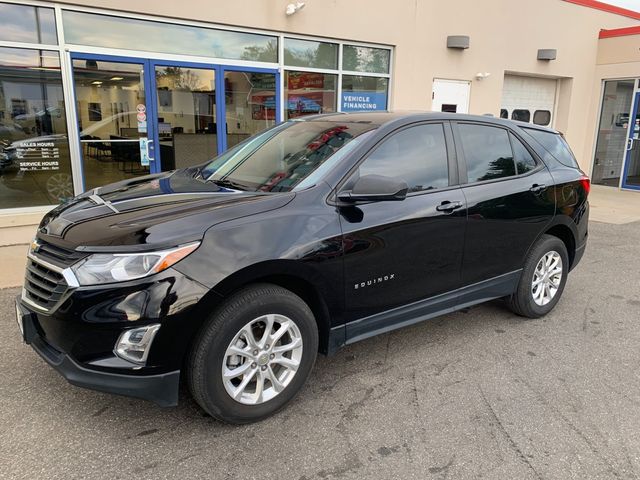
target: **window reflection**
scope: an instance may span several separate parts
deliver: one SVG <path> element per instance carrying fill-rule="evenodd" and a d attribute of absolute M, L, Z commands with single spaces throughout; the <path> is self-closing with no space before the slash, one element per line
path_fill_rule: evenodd
<path fill-rule="evenodd" d="M 0 40 L 17 42 L 51 44 L 57 44 L 57 36 L 53 9 L 31 6 L 2 3 L 0 3 Z"/>
<path fill-rule="evenodd" d="M 338 45 L 331 43 L 286 38 L 284 42 L 284 61 L 287 66 L 309 67 L 316 68 L 337 69 Z"/>
<path fill-rule="evenodd" d="M 343 50 L 343 69 L 349 71 L 377 73 L 389 73 L 390 53 L 389 49 L 382 49 L 349 45 L 344 45 Z"/>
<path fill-rule="evenodd" d="M 157 124 L 160 150 L 160 157 L 163 171 L 186 167 L 205 162 L 217 154 L 217 143 L 215 107 L 215 72 L 210 69 L 203 69 L 163 66 L 155 69 L 158 116 Z"/>
<path fill-rule="evenodd" d="M 66 41 L 70 43 L 128 49 L 132 47 L 132 39 L 135 39 L 135 48 L 139 50 L 168 53 L 197 55 L 220 58 L 272 62 L 276 63 L 278 50 L 277 37 L 250 33 L 229 31 L 127 18 L 68 11 L 63 11 L 63 18 Z"/>
<path fill-rule="evenodd" d="M 226 137 L 228 148 L 241 142 L 250 136 L 275 124 L 277 103 L 276 98 L 276 79 L 275 74 L 267 73 L 238 72 L 226 71 L 225 75 Z"/>
<path fill-rule="evenodd" d="M 287 119 L 309 115 L 323 113 L 330 113 L 336 111 L 336 91 L 337 75 L 306 72 L 302 72 L 286 71 L 285 76 L 285 110 Z"/>
<path fill-rule="evenodd" d="M 469 182 L 482 181 L 512 176 L 516 174 L 513 154 L 507 131 L 500 128 L 467 124 L 460 124 L 458 127 L 461 135 L 465 158 L 467 163 L 467 174 Z"/>
<path fill-rule="evenodd" d="M 61 75 L 57 52 L 36 50 L 0 48 L 0 202 L 4 208 L 13 208 L 55 204 L 73 196 L 73 192 Z"/>

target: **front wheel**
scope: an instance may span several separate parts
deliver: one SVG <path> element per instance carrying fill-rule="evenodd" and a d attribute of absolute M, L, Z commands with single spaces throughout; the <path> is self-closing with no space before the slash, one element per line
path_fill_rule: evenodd
<path fill-rule="evenodd" d="M 194 398 L 206 412 L 223 421 L 240 424 L 259 420 L 274 413 L 290 401 L 305 383 L 315 361 L 318 347 L 318 332 L 313 314 L 304 301 L 290 291 L 276 285 L 260 284 L 243 289 L 232 296 L 209 318 L 192 350 L 189 362 L 189 384 Z"/>
<path fill-rule="evenodd" d="M 530 318 L 538 318 L 547 314 L 554 308 L 561 296 L 565 286 L 569 269 L 569 259 L 565 244 L 557 237 L 545 234 L 533 246 L 527 257 L 517 289 L 508 300 L 509 307 L 518 315 Z"/>

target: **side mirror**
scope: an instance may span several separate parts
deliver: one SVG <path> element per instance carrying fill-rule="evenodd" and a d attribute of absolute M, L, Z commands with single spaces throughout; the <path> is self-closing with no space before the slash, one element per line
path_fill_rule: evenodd
<path fill-rule="evenodd" d="M 408 188 L 406 182 L 389 177 L 378 175 L 366 175 L 359 178 L 353 186 L 352 190 L 341 191 L 338 195 L 340 201 L 353 203 L 360 202 L 383 201 L 400 201 L 405 199 L 407 194 Z"/>

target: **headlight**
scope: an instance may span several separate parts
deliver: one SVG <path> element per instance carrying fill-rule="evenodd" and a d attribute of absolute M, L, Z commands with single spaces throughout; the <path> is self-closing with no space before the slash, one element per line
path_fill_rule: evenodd
<path fill-rule="evenodd" d="M 92 285 L 126 281 L 140 278 L 163 271 L 181 260 L 198 248 L 201 242 L 197 242 L 167 250 L 151 252 L 126 254 L 93 254 L 71 267 L 80 285 Z"/>

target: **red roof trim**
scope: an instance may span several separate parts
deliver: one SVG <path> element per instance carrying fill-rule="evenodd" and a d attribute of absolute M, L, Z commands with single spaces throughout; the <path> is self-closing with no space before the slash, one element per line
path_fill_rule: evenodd
<path fill-rule="evenodd" d="M 612 5 L 595 0 L 564 0 L 564 1 L 575 4 L 604 11 L 606 12 L 615 14 L 635 19 L 640 21 L 640 12 L 630 10 Z"/>
<path fill-rule="evenodd" d="M 632 27 L 628 27 L 608 30 L 604 29 L 600 31 L 599 36 L 600 39 L 616 37 L 634 35 L 640 35 L 640 26 L 634 26 Z"/>

